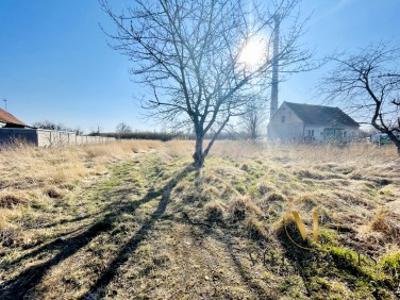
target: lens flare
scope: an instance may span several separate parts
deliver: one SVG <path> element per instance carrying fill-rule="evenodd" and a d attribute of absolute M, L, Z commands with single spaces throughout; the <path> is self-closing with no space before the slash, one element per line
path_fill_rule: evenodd
<path fill-rule="evenodd" d="M 248 69 L 253 69 L 258 67 L 264 63 L 267 57 L 267 51 L 266 42 L 264 38 L 260 37 L 252 37 L 245 41 L 242 46 L 239 55 L 238 60 L 241 65 Z"/>

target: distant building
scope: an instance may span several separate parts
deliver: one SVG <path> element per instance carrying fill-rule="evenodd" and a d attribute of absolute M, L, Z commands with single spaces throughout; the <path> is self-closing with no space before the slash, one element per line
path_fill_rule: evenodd
<path fill-rule="evenodd" d="M 288 102 L 283 102 L 272 118 L 268 126 L 268 135 L 270 139 L 285 142 L 327 142 L 331 141 L 348 142 L 352 140 L 359 135 L 359 124 L 337 107 L 304 104 Z"/>
<path fill-rule="evenodd" d="M 27 125 L 8 112 L 0 108 L 0 128 L 24 128 L 28 127 Z"/>

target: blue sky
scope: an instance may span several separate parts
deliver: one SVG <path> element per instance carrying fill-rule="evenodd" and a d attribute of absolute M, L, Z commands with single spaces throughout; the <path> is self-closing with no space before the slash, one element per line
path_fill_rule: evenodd
<path fill-rule="evenodd" d="M 104 130 L 113 130 L 118 123 L 124 121 L 139 130 L 163 128 L 163 124 L 147 119 L 140 107 L 139 99 L 143 96 L 140 86 L 136 86 L 130 80 L 128 59 L 109 48 L 104 35 L 99 26 L 99 22 L 106 28 L 111 24 L 99 7 L 97 0 L 0 0 L 0 97 L 9 99 L 9 110 L 28 123 L 43 120 L 50 120 L 72 127 L 79 127 L 85 130 L 94 130 L 99 126 Z M 400 45 L 400 0 L 303 0 L 302 11 L 313 14 L 302 43 L 308 48 L 313 49 L 318 58 L 336 51 L 352 51 L 374 42 L 385 41 Z M 313 91 L 319 79 L 326 72 L 326 67 L 316 71 L 295 75 L 281 85 L 280 100 L 315 103 L 321 102 Z M 109 1 L 114 4 L 121 1 Z"/>

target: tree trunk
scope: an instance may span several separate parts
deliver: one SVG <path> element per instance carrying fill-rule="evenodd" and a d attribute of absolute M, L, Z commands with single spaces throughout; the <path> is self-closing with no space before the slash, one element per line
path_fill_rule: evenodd
<path fill-rule="evenodd" d="M 400 141 L 393 132 L 389 132 L 387 133 L 389 138 L 395 145 L 397 147 L 397 151 L 400 156 Z"/>
<path fill-rule="evenodd" d="M 197 131 L 196 132 L 196 136 L 195 151 L 193 155 L 194 163 L 196 169 L 200 169 L 203 167 L 204 163 L 203 147 L 204 135 L 201 133 Z"/>
<path fill-rule="evenodd" d="M 257 126 L 256 122 L 258 121 L 254 121 L 254 123 L 250 126 L 252 126 L 251 131 L 251 137 L 250 137 L 253 142 L 257 139 Z"/>
<path fill-rule="evenodd" d="M 385 128 L 378 125 L 376 121 L 378 115 L 376 112 L 373 118 L 371 123 L 373 127 L 379 131 L 380 132 L 386 134 L 389 138 L 395 145 L 397 149 L 398 154 L 400 155 L 400 140 L 393 132 L 389 130 L 385 130 Z M 379 110 L 380 106 L 379 106 L 376 111 L 377 112 Z"/>

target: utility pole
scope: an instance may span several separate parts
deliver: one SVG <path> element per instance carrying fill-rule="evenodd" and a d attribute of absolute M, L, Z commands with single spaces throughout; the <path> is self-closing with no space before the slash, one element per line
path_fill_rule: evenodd
<path fill-rule="evenodd" d="M 4 98 L 3 100 L 4 104 L 4 107 L 7 112 L 8 108 L 8 100 Z"/>
<path fill-rule="evenodd" d="M 280 28 L 280 22 L 281 20 L 279 15 L 275 15 L 274 18 L 273 44 L 272 71 L 271 93 L 270 114 L 270 122 L 272 117 L 278 109 L 278 96 L 279 74 L 279 50 Z"/>

